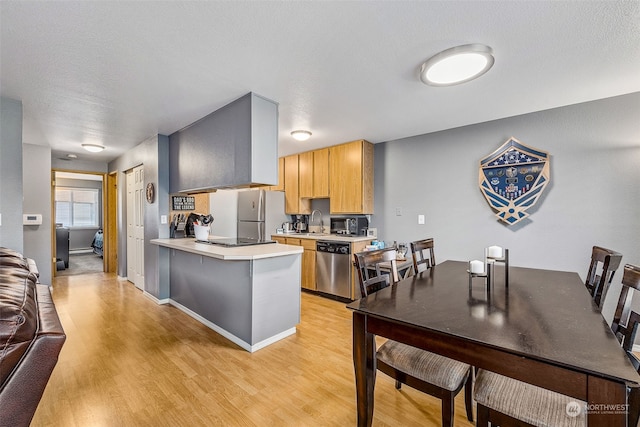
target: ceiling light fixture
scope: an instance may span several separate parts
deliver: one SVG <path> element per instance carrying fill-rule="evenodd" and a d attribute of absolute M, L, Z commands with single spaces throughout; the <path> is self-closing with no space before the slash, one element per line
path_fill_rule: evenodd
<path fill-rule="evenodd" d="M 291 132 L 291 136 L 295 139 L 299 141 L 304 141 L 308 140 L 311 136 L 313 134 L 309 131 L 303 130 L 296 130 Z"/>
<path fill-rule="evenodd" d="M 75 154 L 67 154 L 67 158 L 72 159 L 76 159 L 77 157 L 77 155 Z"/>
<path fill-rule="evenodd" d="M 105 147 L 100 145 L 94 144 L 82 144 L 82 147 L 86 150 L 90 152 L 95 153 L 103 151 L 105 148 Z"/>
<path fill-rule="evenodd" d="M 476 78 L 484 74 L 493 66 L 494 62 L 493 52 L 490 47 L 480 44 L 469 44 L 451 48 L 443 51 L 435 55 L 422 64 L 420 74 L 420 78 L 423 83 L 433 86 L 451 86 L 467 82 Z"/>

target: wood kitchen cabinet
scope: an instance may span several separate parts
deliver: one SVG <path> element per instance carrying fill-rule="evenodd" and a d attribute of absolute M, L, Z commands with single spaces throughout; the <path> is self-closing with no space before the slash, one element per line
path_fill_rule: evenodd
<path fill-rule="evenodd" d="M 299 239 L 304 250 L 302 257 L 302 270 L 301 287 L 310 290 L 316 290 L 316 240 L 308 239 Z"/>
<path fill-rule="evenodd" d="M 305 152 L 299 154 L 299 198 L 329 198 L 329 148 Z"/>
<path fill-rule="evenodd" d="M 301 278 L 301 287 L 307 289 L 316 290 L 316 240 L 312 239 L 302 239 L 294 237 L 272 236 L 272 239 L 279 243 L 298 246 L 302 246 L 304 250 L 302 255 Z"/>
<path fill-rule="evenodd" d="M 298 163 L 299 167 L 298 172 L 299 194 L 300 198 L 313 198 L 313 162 L 314 154 L 312 150 L 308 152 L 300 153 L 298 156 Z"/>
<path fill-rule="evenodd" d="M 373 161 L 374 153 L 372 144 L 363 140 L 359 140 L 329 147 L 330 182 L 330 214 L 373 214 Z"/>
<path fill-rule="evenodd" d="M 282 244 L 286 244 L 286 237 L 274 236 L 273 236 L 270 238 L 278 243 Z"/>
<path fill-rule="evenodd" d="M 326 148 L 313 151 L 313 198 L 328 198 L 330 195 L 329 162 L 329 148 Z"/>
<path fill-rule="evenodd" d="M 285 214 L 311 214 L 311 204 L 309 199 L 301 199 L 299 191 L 299 155 L 292 155 L 284 157 L 284 180 L 285 202 Z"/>

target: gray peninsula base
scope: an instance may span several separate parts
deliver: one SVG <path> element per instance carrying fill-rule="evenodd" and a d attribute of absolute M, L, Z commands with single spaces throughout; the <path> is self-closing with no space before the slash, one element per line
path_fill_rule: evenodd
<path fill-rule="evenodd" d="M 160 248 L 170 251 L 170 303 L 203 323 L 249 352 L 255 351 L 296 332 L 296 326 L 300 320 L 300 296 L 301 254 L 296 254 L 245 260 L 224 260 L 174 249 Z"/>

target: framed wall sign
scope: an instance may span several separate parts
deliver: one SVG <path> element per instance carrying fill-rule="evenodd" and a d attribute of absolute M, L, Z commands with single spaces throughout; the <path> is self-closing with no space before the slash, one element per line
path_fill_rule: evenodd
<path fill-rule="evenodd" d="M 172 196 L 172 210 L 195 210 L 195 196 Z"/>
<path fill-rule="evenodd" d="M 496 211 L 496 215 L 500 220 L 509 225 L 515 224 L 529 216 L 526 211 L 533 206 L 539 199 L 550 180 L 550 156 L 547 152 L 526 145 L 512 137 L 492 153 L 481 160 L 479 170 L 479 183 L 480 189 L 490 206 Z"/>

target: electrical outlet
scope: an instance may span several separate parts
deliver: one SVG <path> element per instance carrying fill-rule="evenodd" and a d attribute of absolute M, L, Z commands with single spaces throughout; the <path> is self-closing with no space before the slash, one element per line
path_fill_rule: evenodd
<path fill-rule="evenodd" d="M 418 224 L 420 225 L 424 225 L 425 223 L 425 215 L 421 214 L 419 215 L 418 216 Z"/>
<path fill-rule="evenodd" d="M 160 223 L 163 224 L 167 224 L 167 216 L 165 215 L 161 215 L 160 219 Z"/>
<path fill-rule="evenodd" d="M 402 208 L 398 207 L 396 209 L 396 216 L 402 216 Z"/>

